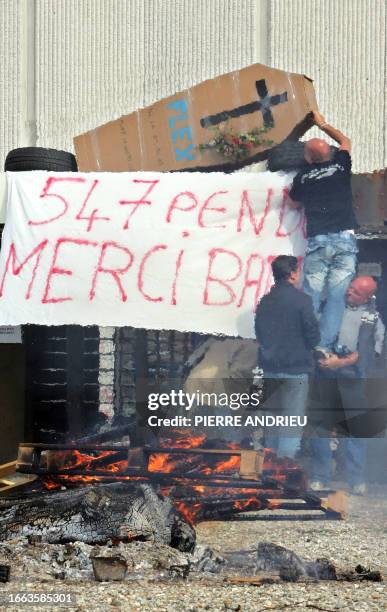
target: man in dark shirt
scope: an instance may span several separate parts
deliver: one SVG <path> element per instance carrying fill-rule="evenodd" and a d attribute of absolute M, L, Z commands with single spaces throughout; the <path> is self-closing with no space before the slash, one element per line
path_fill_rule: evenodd
<path fill-rule="evenodd" d="M 315 124 L 323 131 L 339 143 L 340 149 L 332 156 L 330 146 L 325 141 L 315 138 L 305 143 L 305 159 L 309 165 L 295 176 L 289 195 L 293 207 L 303 206 L 305 211 L 308 241 L 304 265 L 304 289 L 311 296 L 316 314 L 320 315 L 321 348 L 331 350 L 339 329 L 344 310 L 346 290 L 355 274 L 357 246 L 354 231 L 357 225 L 352 206 L 350 140 L 339 131 L 326 123 L 324 118 L 315 110 L 313 114 Z M 326 300 L 323 308 L 321 308 L 324 288 L 326 292 Z"/>
<path fill-rule="evenodd" d="M 297 288 L 300 281 L 300 273 L 297 257 L 282 255 L 273 260 L 272 269 L 275 283 L 270 292 L 262 298 L 256 310 L 255 323 L 256 338 L 259 344 L 259 365 L 263 368 L 265 379 L 280 379 L 280 383 L 276 391 L 264 405 L 264 409 L 268 409 L 273 413 L 280 413 L 284 416 L 304 417 L 306 412 L 306 404 L 308 392 L 308 375 L 313 369 L 312 349 L 318 344 L 320 337 L 318 323 L 314 313 L 311 298 Z M 266 439 L 267 446 L 277 449 L 279 455 L 294 457 L 299 447 L 302 435 L 302 427 L 283 427 L 278 438 L 269 435 Z"/>

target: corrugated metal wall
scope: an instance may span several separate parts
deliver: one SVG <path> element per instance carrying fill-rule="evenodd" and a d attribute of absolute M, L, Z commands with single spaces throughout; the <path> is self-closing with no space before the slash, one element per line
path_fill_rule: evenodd
<path fill-rule="evenodd" d="M 61 3 L 50 0 L 37 0 L 37 12 L 36 65 L 38 141 L 42 146 L 71 148 L 73 136 L 112 118 L 131 111 L 204 79 L 249 64 L 255 60 L 257 3 L 253 0 L 113 0 L 67 0 Z"/>
<path fill-rule="evenodd" d="M 22 134 L 22 88 L 23 80 L 22 76 L 23 52 L 21 44 L 23 37 L 23 9 L 21 0 L 0 0 L 0 59 L 0 151 L 1 163 L 8 151 L 20 142 Z"/>
<path fill-rule="evenodd" d="M 373 170 L 387 166 L 386 75 L 386 0 L 61 0 L 0 0 L 1 53 L 0 76 L 0 164 L 8 149 L 36 142 L 40 145 L 71 149 L 73 135 L 209 77 L 258 61 L 265 61 L 273 66 L 305 73 L 314 78 L 321 109 L 330 121 L 352 136 L 354 143 L 354 170 L 360 172 Z"/>
<path fill-rule="evenodd" d="M 386 1 L 381 0 L 269 0 L 269 62 L 272 66 L 296 72 L 303 72 L 314 79 L 319 106 L 328 121 L 349 135 L 353 141 L 353 163 L 355 172 L 363 172 L 384 168 L 387 164 L 387 116 L 386 109 L 387 87 L 386 66 L 387 58 L 386 35 Z"/>

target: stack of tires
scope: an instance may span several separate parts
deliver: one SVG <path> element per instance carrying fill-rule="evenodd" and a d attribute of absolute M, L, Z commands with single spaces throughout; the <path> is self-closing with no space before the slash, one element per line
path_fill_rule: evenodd
<path fill-rule="evenodd" d="M 25 387 L 25 419 L 27 426 L 26 435 L 36 441 L 64 441 L 70 436 L 74 437 L 83 433 L 98 412 L 99 390 L 98 381 L 99 353 L 99 327 L 24 325 L 23 330 L 23 343 L 25 347 L 26 368 Z M 4 166 L 5 171 L 19 172 L 26 171 L 77 172 L 77 164 L 75 156 L 70 152 L 48 148 L 34 147 L 25 147 L 12 150 L 7 155 Z"/>

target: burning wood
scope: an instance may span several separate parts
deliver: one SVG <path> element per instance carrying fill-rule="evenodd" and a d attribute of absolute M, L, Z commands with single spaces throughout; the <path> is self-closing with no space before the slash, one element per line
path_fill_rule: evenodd
<path fill-rule="evenodd" d="M 82 443 L 77 445 L 21 444 L 19 450 L 18 467 L 20 471 L 42 475 L 46 488 L 55 489 L 64 484 L 69 487 L 104 481 L 143 482 L 160 486 L 164 496 L 170 498 L 176 509 L 192 525 L 204 519 L 223 519 L 245 512 L 265 509 L 276 510 L 292 510 L 305 512 L 319 510 L 325 518 L 340 518 L 344 516 L 346 499 L 329 498 L 322 500 L 317 496 L 307 491 L 307 482 L 305 473 L 292 459 L 280 459 L 272 452 L 259 453 L 255 451 L 240 449 L 229 443 L 227 449 L 224 442 L 206 440 L 205 435 L 193 436 L 186 434 L 173 439 L 162 440 L 159 447 L 144 447 L 132 448 L 127 445 L 97 445 Z"/>
<path fill-rule="evenodd" d="M 57 578 L 71 577 L 73 572 L 100 580 L 124 580 L 145 574 L 142 564 L 144 553 L 151 558 L 152 576 L 184 577 L 202 572 L 209 572 L 233 583 L 261 584 L 283 581 L 337 580 L 335 568 L 326 560 L 309 561 L 288 550 L 270 543 L 260 542 L 252 549 L 220 555 L 207 547 L 195 547 L 195 532 L 193 525 L 203 520 L 236 518 L 240 514 L 265 510 L 293 510 L 302 512 L 302 518 L 314 518 L 318 509 L 321 517 L 342 518 L 347 500 L 341 495 L 329 495 L 324 500 L 308 490 L 305 473 L 294 461 L 280 459 L 267 450 L 264 454 L 233 448 L 226 448 L 216 441 L 208 442 L 201 436 L 191 440 L 164 441 L 157 447 L 134 448 L 121 444 L 101 445 L 87 441 L 71 445 L 22 444 L 17 465 L 21 471 L 40 475 L 39 481 L 50 491 L 32 493 L 23 499 L 12 498 L 0 499 L 0 540 L 19 541 L 27 536 L 32 549 L 50 545 L 55 558 L 66 558 L 81 547 L 87 547 L 74 562 L 79 569 L 68 569 L 58 561 L 52 570 Z M 306 511 L 314 511 L 312 516 L 305 516 Z"/>
<path fill-rule="evenodd" d="M 236 449 L 188 448 L 131 448 L 127 446 L 97 446 L 81 445 L 77 447 L 72 445 L 34 444 L 24 443 L 19 446 L 19 454 L 17 464 L 19 471 L 37 473 L 73 473 L 77 469 L 83 469 L 88 471 L 90 475 L 103 476 L 103 473 L 98 472 L 93 468 L 105 463 L 110 465 L 105 471 L 110 472 L 118 472 L 119 476 L 149 475 L 153 473 L 171 474 L 180 477 L 184 474 L 198 474 L 202 476 L 238 474 L 239 478 L 258 480 L 262 470 L 263 456 L 256 451 Z M 94 454 L 87 454 L 90 450 Z"/>

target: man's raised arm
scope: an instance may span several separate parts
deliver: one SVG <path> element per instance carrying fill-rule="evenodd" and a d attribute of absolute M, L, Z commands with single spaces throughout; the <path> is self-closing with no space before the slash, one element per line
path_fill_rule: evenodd
<path fill-rule="evenodd" d="M 348 151 L 350 154 L 351 148 L 351 140 L 341 132 L 337 129 L 327 123 L 322 115 L 317 111 L 312 111 L 312 114 L 315 125 L 321 130 L 337 142 L 340 146 L 340 150 Z"/>

